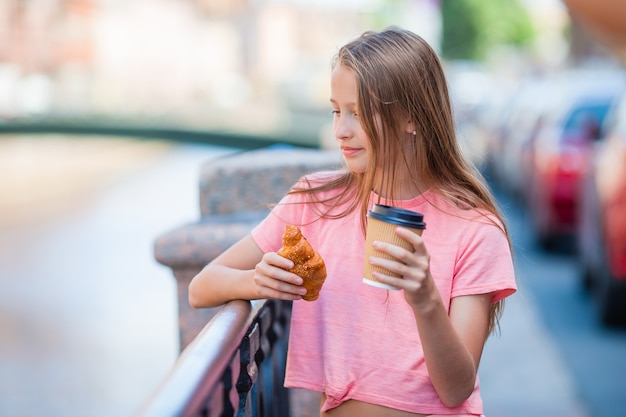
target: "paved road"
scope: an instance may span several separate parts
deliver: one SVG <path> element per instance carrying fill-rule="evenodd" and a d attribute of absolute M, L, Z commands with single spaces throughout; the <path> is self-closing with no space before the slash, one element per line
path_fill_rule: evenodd
<path fill-rule="evenodd" d="M 46 158 L 30 155 L 40 153 L 45 144 L 39 142 L 21 143 L 19 153 L 28 161 L 39 160 L 40 181 L 27 181 L 21 176 L 12 180 L 25 186 L 42 184 L 49 197 L 44 202 L 34 196 L 23 199 L 54 210 L 34 210 L 19 218 L 19 228 L 7 226 L 0 232 L 0 416 L 13 417 L 121 417 L 130 416 L 156 387 L 173 364 L 178 352 L 177 313 L 175 283 L 169 270 L 153 261 L 153 242 L 157 235 L 199 217 L 197 179 L 200 163 L 233 150 L 199 146 L 169 146 L 154 152 L 154 144 L 117 140 L 112 143 L 71 144 L 72 152 L 54 154 L 53 165 L 67 167 L 60 170 L 47 165 Z M 109 165 L 93 170 L 93 162 L 103 153 L 112 157 Z M 127 150 L 137 148 L 132 169 L 131 158 L 122 168 L 119 163 Z M 73 177 L 83 186 L 68 186 Z M 70 164 L 77 164 L 76 170 L 66 170 Z M 56 204 L 65 199 L 71 200 L 71 204 Z M 26 227 L 25 220 L 30 220 L 34 226 Z M 57 191 L 45 189 L 57 186 Z M 0 211 L 5 218 L 8 211 Z"/>
<path fill-rule="evenodd" d="M 156 387 L 175 360 L 177 352 L 176 293 L 170 271 L 154 262 L 152 255 L 154 237 L 197 218 L 197 174 L 200 163 L 233 150 L 200 146 L 174 146 L 143 161 L 140 168 L 125 171 L 124 177 L 97 187 L 61 212 L 26 233 L 2 233 L 0 238 L 3 260 L 0 264 L 0 416 L 130 416 Z M 591 318 L 587 302 L 573 287 L 574 266 L 569 258 L 547 256 L 531 248 L 523 221 L 523 213 L 509 209 L 520 271 L 520 292 L 507 304 L 500 337 L 489 339 L 480 371 L 488 417 L 617 417 L 614 400 L 624 398 L 624 385 L 608 379 L 603 375 L 626 375 L 623 363 L 612 369 L 610 361 L 616 349 L 625 349 L 624 334 L 602 331 Z M 602 377 L 601 389 L 590 389 Z"/>
<path fill-rule="evenodd" d="M 550 277 L 552 271 L 545 270 L 546 263 L 536 259 L 537 251 L 533 248 L 532 237 L 528 231 L 523 212 L 502 193 L 498 193 L 498 198 L 504 209 L 511 231 L 515 253 L 516 269 L 519 291 L 507 301 L 501 325 L 501 336 L 491 337 L 486 346 L 480 372 L 487 417 L 521 417 L 525 416 L 576 417 L 595 417 L 583 400 L 574 377 L 555 339 L 546 324 L 538 304 L 537 295 L 537 282 Z"/>
<path fill-rule="evenodd" d="M 558 391 L 545 385 L 544 380 L 553 378 L 549 365 L 558 363 L 565 369 L 561 375 L 567 376 L 570 393 L 576 396 L 577 401 L 572 403 L 593 417 L 626 417 L 624 402 L 626 395 L 626 329 L 607 328 L 600 324 L 593 300 L 583 289 L 580 279 L 580 271 L 577 266 L 575 254 L 560 253 L 546 253 L 537 247 L 535 237 L 529 228 L 526 213 L 518 204 L 502 192 L 497 195 L 509 217 L 515 246 L 518 276 L 524 297 L 532 305 L 540 330 L 549 336 L 549 346 L 559 361 L 546 361 L 546 356 L 534 356 L 537 365 L 535 370 L 536 388 L 546 388 L 543 397 L 547 400 Z M 517 361 L 517 368 L 525 368 L 532 363 L 532 357 L 527 357 L 528 361 Z M 567 413 L 535 414 L 536 415 L 567 416 Z M 526 336 L 531 339 L 536 337 L 532 332 Z"/>

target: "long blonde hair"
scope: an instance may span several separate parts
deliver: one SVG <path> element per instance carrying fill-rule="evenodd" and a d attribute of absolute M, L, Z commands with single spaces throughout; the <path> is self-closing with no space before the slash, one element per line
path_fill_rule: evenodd
<path fill-rule="evenodd" d="M 359 209 L 364 229 L 376 170 L 383 173 L 383 183 L 378 193 L 394 200 L 394 184 L 397 178 L 408 178 L 419 191 L 418 184 L 428 184 L 450 202 L 462 208 L 480 208 L 498 218 L 497 226 L 501 228 L 511 243 L 506 224 L 482 175 L 463 155 L 457 141 L 453 116 L 444 70 L 436 53 L 421 37 L 407 30 L 392 27 L 380 32 L 367 32 L 340 48 L 333 62 L 333 68 L 340 64 L 354 73 L 357 85 L 359 120 L 370 141 L 371 152 L 366 173 L 356 173 L 348 171 L 321 185 L 311 185 L 291 190 L 313 195 L 321 191 L 340 189 L 339 194 L 329 200 L 321 201 L 313 197 L 313 202 L 329 207 L 346 206 L 346 210 L 340 213 L 328 214 L 332 210 L 321 210 L 321 217 L 342 217 Z M 503 307 L 502 301 L 491 305 L 489 332 L 495 329 Z M 405 127 L 407 119 L 412 122 L 416 135 L 406 133 Z"/>

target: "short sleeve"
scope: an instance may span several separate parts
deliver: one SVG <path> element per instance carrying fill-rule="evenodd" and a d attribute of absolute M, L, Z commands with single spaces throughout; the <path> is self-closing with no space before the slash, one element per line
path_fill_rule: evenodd
<path fill-rule="evenodd" d="M 257 226 L 252 229 L 251 236 L 263 252 L 276 252 L 282 245 L 282 235 L 287 224 L 295 224 L 297 225 L 302 223 L 302 213 L 304 209 L 303 199 L 301 194 L 286 194 L 281 200 L 271 211 L 266 218 L 261 221 Z"/>
<path fill-rule="evenodd" d="M 499 227 L 483 220 L 468 221 L 465 237 L 465 244 L 461 246 L 454 273 L 451 296 L 454 297 L 466 295 L 492 293 L 492 303 L 498 302 L 516 292 L 517 288 L 512 255 L 507 237 Z"/>
<path fill-rule="evenodd" d="M 289 224 L 300 226 L 308 225 L 319 219 L 319 212 L 312 207 L 310 194 L 304 192 L 290 192 L 283 197 L 280 202 L 276 205 L 265 219 L 252 230 L 251 235 L 261 250 L 265 252 L 277 251 L 282 245 L 282 236 L 286 225 Z M 292 190 L 303 190 L 325 184 L 341 175 L 343 171 L 320 171 L 301 178 L 292 188 Z M 337 190 L 329 190 L 331 191 L 321 192 L 319 196 L 322 200 L 333 197 Z"/>

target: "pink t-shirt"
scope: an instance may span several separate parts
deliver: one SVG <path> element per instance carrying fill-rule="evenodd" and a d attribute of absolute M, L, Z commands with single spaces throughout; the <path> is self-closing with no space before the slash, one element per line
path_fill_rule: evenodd
<path fill-rule="evenodd" d="M 322 409 L 328 411 L 350 398 L 410 412 L 429 414 L 481 414 L 483 410 L 478 380 L 473 393 L 462 405 L 452 409 L 443 405 L 430 381 L 412 309 L 406 302 L 402 291 L 389 291 L 364 284 L 362 280 L 365 241 L 358 212 L 339 219 L 321 219 L 311 204 L 288 204 L 305 200 L 301 193 L 286 196 L 252 232 L 252 237 L 264 252 L 276 251 L 281 247 L 284 228 L 287 223 L 298 225 L 307 239 L 325 260 L 328 275 L 318 300 L 314 302 L 294 301 L 293 306 L 285 386 L 325 392 L 328 398 Z M 449 309 L 451 298 L 471 294 L 493 293 L 492 302 L 497 301 L 515 292 L 516 286 L 512 259 L 507 240 L 502 230 L 488 222 L 475 210 L 461 210 L 447 203 L 436 192 L 428 191 L 417 198 L 393 203 L 397 206 L 422 213 L 427 226 L 423 238 L 431 259 L 431 272 L 441 294 L 444 305 Z M 330 174 L 318 173 L 309 178 L 318 179 Z M 391 204 L 383 198 L 379 204 Z"/>

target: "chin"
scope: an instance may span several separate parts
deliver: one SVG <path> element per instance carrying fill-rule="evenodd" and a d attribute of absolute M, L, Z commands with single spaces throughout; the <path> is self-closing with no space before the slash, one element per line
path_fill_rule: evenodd
<path fill-rule="evenodd" d="M 357 174 L 364 174 L 366 171 L 366 167 L 363 166 L 359 164 L 349 163 L 351 162 L 346 161 L 346 165 L 349 170 L 350 171 Z"/>

